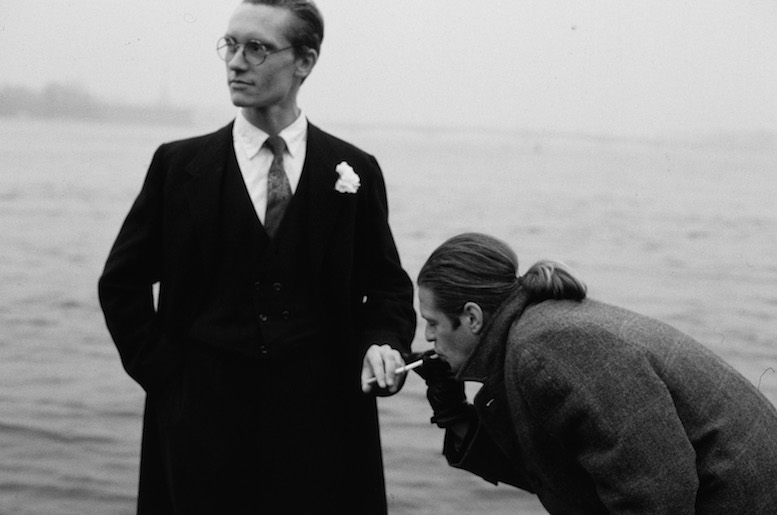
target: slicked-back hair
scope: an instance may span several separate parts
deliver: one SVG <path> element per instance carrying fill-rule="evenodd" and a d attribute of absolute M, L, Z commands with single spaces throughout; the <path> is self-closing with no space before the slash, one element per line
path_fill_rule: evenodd
<path fill-rule="evenodd" d="M 313 49 L 320 55 L 324 32 L 324 23 L 323 18 L 315 3 L 311 0 L 243 0 L 244 4 L 265 5 L 285 9 L 291 12 L 298 21 L 287 36 L 297 55 L 301 55 L 305 48 Z"/>
<path fill-rule="evenodd" d="M 586 295 L 586 287 L 569 268 L 558 262 L 543 260 L 532 265 L 523 277 L 518 278 L 518 257 L 508 244 L 494 237 L 479 233 L 465 233 L 449 239 L 434 251 L 423 266 L 418 277 L 418 285 L 428 289 L 432 293 L 436 308 L 446 314 L 455 328 L 459 323 L 459 317 L 468 301 L 479 305 L 488 319 L 520 286 L 529 293 L 532 302 L 554 299 L 583 300 Z"/>

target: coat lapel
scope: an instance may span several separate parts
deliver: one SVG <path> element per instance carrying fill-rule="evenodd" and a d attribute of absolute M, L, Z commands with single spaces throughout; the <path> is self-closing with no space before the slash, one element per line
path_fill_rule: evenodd
<path fill-rule="evenodd" d="M 186 166 L 186 180 L 184 187 L 189 199 L 190 210 L 203 258 L 203 262 L 206 270 L 211 269 L 215 259 L 216 243 L 218 239 L 218 229 L 221 192 L 226 164 L 228 159 L 234 159 L 234 152 L 232 144 L 232 122 L 230 124 L 211 135 L 209 140 L 203 143 Z"/>

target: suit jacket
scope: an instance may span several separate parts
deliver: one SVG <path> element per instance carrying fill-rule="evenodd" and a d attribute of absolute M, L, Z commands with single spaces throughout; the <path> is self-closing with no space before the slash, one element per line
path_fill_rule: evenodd
<path fill-rule="evenodd" d="M 389 226 L 385 183 L 375 158 L 309 124 L 307 152 L 299 187 L 275 241 L 270 241 L 252 210 L 235 162 L 231 124 L 214 133 L 162 145 L 155 154 L 141 190 L 120 231 L 100 279 L 99 291 L 106 322 L 127 372 L 148 392 L 141 463 L 140 511 L 190 512 L 224 508 L 217 499 L 231 499 L 235 511 L 257 509 L 277 510 L 283 496 L 303 511 L 318 496 L 316 508 L 326 513 L 327 498 L 332 506 L 353 501 L 365 514 L 386 512 L 375 399 L 361 394 L 359 380 L 361 360 L 370 343 L 385 343 L 406 352 L 415 330 L 411 282 L 402 268 Z M 294 353 L 283 345 L 284 335 L 292 336 L 296 321 L 268 320 L 262 311 L 272 288 L 258 280 L 266 266 L 280 263 L 305 275 L 308 308 L 324 323 L 325 335 Z M 357 194 L 336 192 L 336 167 L 342 161 L 349 162 L 361 179 Z M 319 495 L 301 496 L 288 489 L 297 482 L 319 485 Z M 152 284 L 159 283 L 158 308 L 153 305 Z M 294 253 L 284 251 L 285 241 L 298 241 Z M 247 255 L 260 259 L 253 264 L 239 257 Z M 230 455 L 243 455 L 242 459 L 223 460 Z M 218 483 L 202 484 L 201 476 Z M 224 257 L 237 256 L 235 266 Z M 241 332 L 234 327 L 258 328 Z M 316 445 L 299 446 L 308 439 Z"/>
<path fill-rule="evenodd" d="M 458 453 L 448 439 L 446 453 L 452 465 L 470 470 L 493 482 L 502 481 L 536 493 L 550 513 L 673 513 L 777 513 L 777 411 L 751 383 L 698 342 L 661 322 L 589 299 L 582 302 L 551 300 L 528 306 L 523 291 L 494 317 L 475 352 L 459 373 L 461 379 L 485 383 L 475 400 L 479 423 L 465 449 Z"/>

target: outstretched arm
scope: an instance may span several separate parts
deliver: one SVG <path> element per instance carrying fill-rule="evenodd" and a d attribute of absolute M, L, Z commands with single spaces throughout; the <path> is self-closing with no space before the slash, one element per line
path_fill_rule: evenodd
<path fill-rule="evenodd" d="M 457 381 L 449 366 L 435 355 L 432 350 L 423 354 L 424 365 L 415 371 L 425 379 L 427 386 L 427 398 L 433 411 L 431 422 L 446 430 L 443 453 L 450 465 L 473 473 L 494 484 L 501 482 L 531 491 L 530 487 L 510 461 L 494 442 L 486 430 L 481 425 L 474 407 L 467 402 L 464 383 Z"/>
<path fill-rule="evenodd" d="M 399 390 L 404 382 L 404 375 L 396 376 L 393 370 L 403 365 L 415 332 L 416 316 L 413 306 L 413 285 L 402 266 L 388 220 L 388 203 L 384 180 L 377 162 L 371 156 L 372 172 L 365 179 L 360 190 L 356 235 L 356 267 L 357 279 L 363 299 L 357 310 L 357 336 L 364 353 L 362 372 L 362 383 L 375 376 L 379 390 L 366 384 L 365 391 L 375 391 L 380 395 L 390 395 Z"/>

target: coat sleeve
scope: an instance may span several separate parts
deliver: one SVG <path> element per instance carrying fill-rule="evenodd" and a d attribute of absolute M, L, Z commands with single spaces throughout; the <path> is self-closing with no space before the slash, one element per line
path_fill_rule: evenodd
<path fill-rule="evenodd" d="M 98 284 L 99 298 L 108 329 L 118 350 L 124 367 L 128 374 L 148 391 L 156 385 L 162 383 L 179 361 L 178 357 L 162 335 L 160 319 L 154 304 L 153 285 L 160 280 L 162 247 L 162 205 L 164 173 L 164 145 L 155 154 L 141 190 L 123 224 L 110 252 Z"/>
<path fill-rule="evenodd" d="M 503 453 L 475 417 L 462 442 L 451 430 L 446 430 L 443 453 L 450 466 L 470 472 L 495 485 L 501 482 L 533 493 L 530 484 L 513 465 L 509 458 Z"/>
<path fill-rule="evenodd" d="M 364 352 L 371 344 L 388 344 L 403 353 L 407 353 L 415 332 L 416 316 L 413 307 L 413 284 L 402 266 L 389 223 L 387 194 L 383 175 L 376 160 L 370 156 L 373 172 L 365 186 L 365 195 L 359 206 L 356 251 L 356 269 L 359 276 L 358 280 L 363 296 L 357 318 L 357 337 Z"/>
<path fill-rule="evenodd" d="M 679 418 L 669 391 L 640 351 L 620 344 L 614 335 L 553 328 L 537 339 L 542 345 L 524 347 L 520 352 L 509 353 L 506 365 L 506 384 L 519 392 L 542 431 L 568 456 L 582 467 L 593 480 L 598 497 L 611 513 L 679 514 L 694 513 L 699 480 L 695 462 L 696 455 Z"/>

